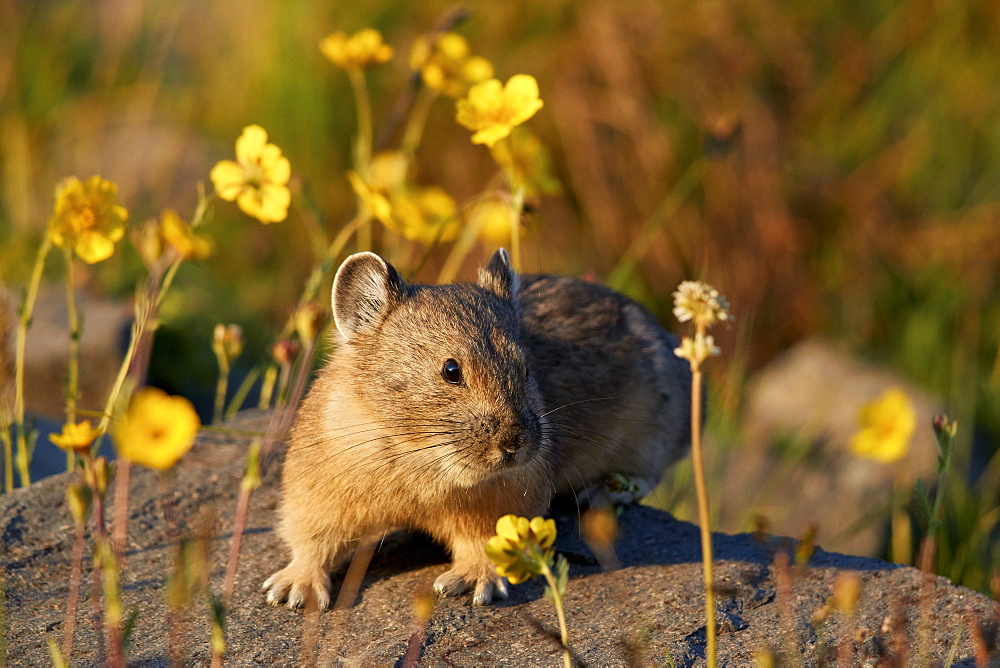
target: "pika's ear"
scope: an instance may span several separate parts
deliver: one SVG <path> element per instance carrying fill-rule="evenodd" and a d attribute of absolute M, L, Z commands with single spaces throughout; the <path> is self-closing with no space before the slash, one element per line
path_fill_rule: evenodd
<path fill-rule="evenodd" d="M 345 339 L 351 340 L 358 333 L 376 326 L 404 294 L 405 282 L 391 265 L 374 253 L 362 252 L 351 255 L 342 263 L 334 279 L 332 293 L 332 308 L 337 329 Z"/>
<path fill-rule="evenodd" d="M 518 292 L 519 280 L 518 275 L 512 266 L 509 255 L 504 248 L 500 248 L 492 256 L 486 267 L 479 270 L 478 285 L 504 299 L 512 301 L 516 306 Z"/>

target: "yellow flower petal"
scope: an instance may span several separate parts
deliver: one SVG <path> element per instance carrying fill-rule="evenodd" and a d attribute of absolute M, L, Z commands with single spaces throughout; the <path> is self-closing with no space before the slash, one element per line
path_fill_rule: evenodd
<path fill-rule="evenodd" d="M 539 99 L 539 91 L 536 79 L 529 75 L 515 75 L 507 82 L 503 92 L 503 106 L 511 111 L 511 115 L 508 121 L 511 125 L 518 125 L 529 119 L 543 106 L 543 102 Z"/>
<path fill-rule="evenodd" d="M 85 420 L 80 423 L 65 423 L 60 434 L 53 434 L 49 436 L 51 442 L 62 449 L 82 454 L 88 452 L 92 444 L 100 434 L 100 430 L 92 428 L 90 420 Z"/>
<path fill-rule="evenodd" d="M 78 236 L 76 244 L 74 246 L 74 252 L 85 262 L 89 264 L 94 264 L 110 257 L 114 251 L 114 242 L 107 236 L 98 233 L 90 232 L 86 232 Z"/>
<path fill-rule="evenodd" d="M 134 395 L 126 413 L 115 426 L 115 441 L 119 455 L 141 465 L 160 470 L 169 469 L 191 448 L 200 425 L 200 421 L 191 403 L 183 397 L 171 396 L 156 388 L 147 387 L 140 390 Z"/>
<path fill-rule="evenodd" d="M 217 194 L 223 199 L 227 201 L 234 201 L 239 194 L 244 184 L 244 175 L 243 168 L 238 164 L 232 161 L 224 160 L 216 164 L 210 172 L 210 176 Z"/>
<path fill-rule="evenodd" d="M 243 132 L 236 142 L 236 151 L 237 161 L 244 166 L 259 159 L 267 145 L 267 132 L 261 127 L 257 125 L 251 125 L 244 128 Z"/>

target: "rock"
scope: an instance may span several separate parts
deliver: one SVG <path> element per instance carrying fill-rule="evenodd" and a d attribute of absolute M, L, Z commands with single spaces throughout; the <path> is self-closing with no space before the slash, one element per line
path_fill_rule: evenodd
<path fill-rule="evenodd" d="M 233 604 L 228 616 L 228 664 L 236 665 L 320 663 L 399 664 L 412 637 L 417 637 L 420 661 L 425 664 L 559 665 L 560 649 L 541 629 L 557 631 L 556 616 L 539 580 L 512 587 L 511 599 L 490 607 L 472 608 L 467 597 L 439 601 L 423 634 L 416 634 L 410 605 L 446 568 L 446 554 L 418 534 L 389 535 L 374 557 L 353 608 L 311 615 L 266 605 L 259 584 L 285 561 L 284 549 L 274 531 L 278 473 L 272 468 L 253 497 Z M 943 661 L 956 637 L 958 665 L 972 665 L 973 648 L 966 627 L 967 620 L 995 629 L 994 605 L 988 598 L 939 578 L 876 560 L 817 551 L 807 566 L 791 569 L 792 591 L 778 591 L 774 555 L 786 539 L 716 534 L 714 540 L 720 631 L 718 645 L 721 664 L 748 665 L 759 650 L 778 651 L 786 639 L 795 652 L 792 663 L 816 664 L 822 654 L 829 660 L 845 630 L 839 613 L 815 627 L 812 616 L 828 600 L 834 578 L 851 571 L 862 581 L 862 595 L 851 627 L 855 663 L 874 664 L 891 646 L 892 634 L 881 630 L 888 615 L 904 620 L 912 658 L 922 618 L 932 658 Z M 619 569 L 605 572 L 578 536 L 576 508 L 556 512 L 559 534 L 556 546 L 571 563 L 566 608 L 571 647 L 580 661 L 595 665 L 699 664 L 704 658 L 703 594 L 698 528 L 649 507 L 631 506 L 620 515 Z M 139 612 L 128 660 L 134 666 L 168 665 L 168 629 L 163 587 L 177 548 L 168 539 L 160 501 L 165 489 L 173 489 L 174 510 L 185 532 L 208 512 L 214 518 L 210 578 L 213 589 L 220 592 L 246 442 L 206 432 L 169 479 L 141 469 L 133 470 L 128 547 L 123 575 L 124 607 Z M 61 474 L 0 497 L 0 544 L 6 584 L 7 661 L 11 665 L 39 665 L 49 662 L 47 638 L 61 642 L 74 531 L 62 497 L 70 476 Z M 91 665 L 99 661 L 89 604 L 90 569 L 83 576 L 73 665 Z M 185 663 L 206 664 L 210 659 L 206 608 L 199 600 L 190 610 L 184 643 Z M 310 645 L 317 647 L 318 657 L 302 653 Z"/>
<path fill-rule="evenodd" d="M 797 345 L 763 369 L 749 382 L 743 419 L 745 442 L 739 452 L 739 466 L 726 466 L 721 524 L 726 527 L 747 526 L 752 514 L 766 515 L 774 531 L 800 537 L 810 524 L 817 524 L 823 541 L 832 549 L 874 557 L 881 552 L 885 528 L 880 522 L 864 519 L 874 508 L 876 517 L 886 518 L 893 484 L 911 485 L 919 477 L 931 483 L 936 474 L 937 448 L 931 425 L 934 415 L 943 412 L 941 402 L 884 368 L 861 362 L 821 340 L 807 340 Z M 849 439 L 858 429 L 857 417 L 861 406 L 893 387 L 901 388 L 912 400 L 917 414 L 917 427 L 907 456 L 889 466 L 853 455 L 848 448 Z"/>

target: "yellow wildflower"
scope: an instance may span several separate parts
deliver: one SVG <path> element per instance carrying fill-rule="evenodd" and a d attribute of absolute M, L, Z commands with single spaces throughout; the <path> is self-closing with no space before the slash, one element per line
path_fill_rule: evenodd
<path fill-rule="evenodd" d="M 508 243 L 511 237 L 511 209 L 510 205 L 494 198 L 488 198 L 481 201 L 472 211 L 469 224 L 477 230 L 477 235 L 491 244 L 499 247 Z"/>
<path fill-rule="evenodd" d="M 114 244 L 123 237 L 128 215 L 127 210 L 116 203 L 117 187 L 113 182 L 105 180 L 98 176 L 93 176 L 82 183 L 76 176 L 65 179 L 57 186 L 53 213 L 50 219 L 48 232 L 53 243 L 60 248 L 71 248 L 81 259 L 90 264 L 94 264 L 110 257 L 114 251 Z"/>
<path fill-rule="evenodd" d="M 460 227 L 460 222 L 457 212 L 457 205 L 454 199 L 440 187 L 431 186 L 417 189 L 413 194 L 401 194 L 393 199 L 394 222 L 398 227 L 398 231 L 405 237 L 425 244 L 450 241 L 457 237 Z"/>
<path fill-rule="evenodd" d="M 204 259 L 210 254 L 210 247 L 207 241 L 195 235 L 192 226 L 181 218 L 174 210 L 168 208 L 161 212 L 159 230 L 163 240 L 176 251 L 179 256 L 185 259 Z"/>
<path fill-rule="evenodd" d="M 49 436 L 50 441 L 61 449 L 82 455 L 88 453 L 92 444 L 100 435 L 100 430 L 92 427 L 90 420 L 85 420 L 79 423 L 68 423 L 64 424 L 60 434 L 53 434 Z"/>
<path fill-rule="evenodd" d="M 468 42 L 462 36 L 452 32 L 445 32 L 433 40 L 425 36 L 418 37 L 411 52 L 410 63 L 411 69 L 421 72 L 421 79 L 427 87 L 454 98 L 463 97 L 471 86 L 493 77 L 493 65 L 484 58 L 470 55 Z"/>
<path fill-rule="evenodd" d="M 367 181 L 372 188 L 383 191 L 391 191 L 401 188 L 406 179 L 409 162 L 401 151 L 383 151 L 376 154 L 372 159 Z"/>
<path fill-rule="evenodd" d="M 899 388 L 891 388 L 885 392 L 876 400 L 862 406 L 859 415 L 860 430 L 850 439 L 849 447 L 855 454 L 875 460 L 882 463 L 891 463 L 906 455 L 916 423 L 916 413 L 910 398 Z"/>
<path fill-rule="evenodd" d="M 281 221 L 286 218 L 291 196 L 287 186 L 290 176 L 290 164 L 276 145 L 267 143 L 267 133 L 258 125 L 246 126 L 236 142 L 237 162 L 222 160 L 214 166 L 210 175 L 217 194 L 226 201 L 236 201 L 242 211 L 266 224 Z"/>
<path fill-rule="evenodd" d="M 372 187 L 352 171 L 346 175 L 361 204 L 363 215 L 376 219 L 388 226 L 392 227 L 392 206 L 384 193 Z"/>
<path fill-rule="evenodd" d="M 190 401 L 182 397 L 169 395 L 156 388 L 148 387 L 140 390 L 133 396 L 126 413 L 118 423 L 114 433 L 118 454 L 138 464 L 160 470 L 169 470 L 191 447 L 201 423 Z"/>
<path fill-rule="evenodd" d="M 467 97 L 457 102 L 457 120 L 460 124 L 473 131 L 472 142 L 492 147 L 496 142 L 508 136 L 514 127 L 530 119 L 544 104 L 539 98 L 538 86 L 534 77 L 524 74 L 512 76 L 504 86 L 498 79 L 489 79 L 473 86 L 469 91 Z"/>
<path fill-rule="evenodd" d="M 501 517 L 496 524 L 497 535 L 490 538 L 485 547 L 486 554 L 495 565 L 497 574 L 507 578 L 511 584 L 519 584 L 542 572 L 542 566 L 553 558 L 551 549 L 556 537 L 556 528 L 554 520 L 536 517 L 531 520 L 511 514 Z"/>
<path fill-rule="evenodd" d="M 350 37 L 342 32 L 336 32 L 324 38 L 320 44 L 320 49 L 325 56 L 341 69 L 360 69 L 385 62 L 391 59 L 393 55 L 392 47 L 383 43 L 383 37 L 379 31 L 370 28 L 360 30 Z"/>
<path fill-rule="evenodd" d="M 515 182 L 523 186 L 527 196 L 531 197 L 543 194 L 557 194 L 560 190 L 560 182 L 552 175 L 550 155 L 539 138 L 523 127 L 513 134 L 511 142 L 499 142 L 490 149 L 493 159 L 514 178 Z"/>

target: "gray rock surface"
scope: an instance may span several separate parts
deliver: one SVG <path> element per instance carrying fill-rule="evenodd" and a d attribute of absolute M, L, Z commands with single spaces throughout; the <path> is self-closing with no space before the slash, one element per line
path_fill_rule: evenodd
<path fill-rule="evenodd" d="M 786 639 L 795 649 L 794 663 L 816 664 L 825 651 L 833 652 L 845 631 L 839 612 L 818 626 L 811 620 L 829 597 L 834 579 L 847 570 L 857 574 L 864 586 L 850 634 L 856 663 L 873 665 L 887 655 L 893 637 L 887 617 L 903 620 L 912 659 L 922 618 L 932 657 L 943 661 L 956 637 L 958 665 L 972 665 L 973 650 L 967 623 L 983 625 L 991 642 L 996 623 L 994 603 L 985 596 L 913 570 L 870 559 L 816 551 L 807 566 L 793 569 L 793 591 L 778 593 L 773 554 L 790 543 L 784 539 L 716 534 L 714 539 L 720 620 L 719 650 L 723 665 L 749 665 L 759 650 L 778 651 Z M 578 536 L 576 508 L 556 513 L 560 533 L 556 546 L 571 563 L 566 606 L 571 645 L 579 660 L 589 665 L 703 664 L 704 638 L 700 552 L 697 527 L 650 508 L 634 505 L 620 516 L 619 569 L 605 572 Z M 267 606 L 258 587 L 271 572 L 284 564 L 284 549 L 273 530 L 277 498 L 277 466 L 272 469 L 253 498 L 234 600 L 228 619 L 229 665 L 322 663 L 400 664 L 414 629 L 412 602 L 446 567 L 446 554 L 420 535 L 401 533 L 386 538 L 377 552 L 353 608 L 314 615 Z M 128 658 L 132 666 L 167 666 L 167 618 L 162 589 L 177 549 L 167 538 L 160 500 L 168 488 L 183 530 L 212 517 L 211 586 L 220 592 L 246 442 L 205 432 L 165 485 L 153 471 L 133 470 L 127 560 L 122 577 L 125 609 L 138 609 L 138 620 Z M 63 501 L 68 475 L 62 474 L 0 497 L 0 553 L 5 581 L 7 662 L 12 666 L 48 664 L 47 638 L 62 639 L 74 531 Z M 513 587 L 510 599 L 492 607 L 473 608 L 466 598 L 439 601 L 419 644 L 421 665 L 559 665 L 562 659 L 557 645 L 537 628 L 558 629 L 553 607 L 542 595 L 542 582 L 534 581 Z M 73 665 L 91 665 L 99 660 L 89 604 L 90 573 L 84 572 Z M 186 663 L 207 664 L 210 659 L 206 608 L 200 601 L 191 607 L 184 637 Z M 317 657 L 303 655 L 303 635 L 317 639 Z M 260 428 L 260 420 L 243 421 L 242 427 Z M 919 612 L 923 586 L 927 610 Z"/>

